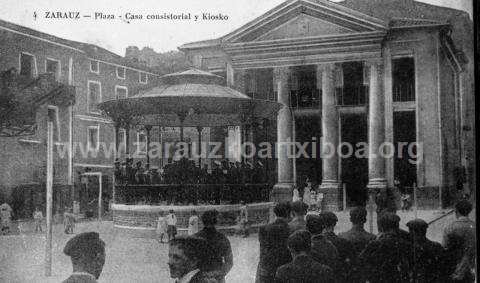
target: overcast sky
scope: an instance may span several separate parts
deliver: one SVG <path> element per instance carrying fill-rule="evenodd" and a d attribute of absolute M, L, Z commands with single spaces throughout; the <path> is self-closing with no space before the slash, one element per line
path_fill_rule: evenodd
<path fill-rule="evenodd" d="M 55 0 L 0 0 L 0 19 L 29 27 L 67 39 L 97 44 L 123 56 L 127 46 L 135 45 L 141 48 L 147 46 L 162 52 L 174 50 L 183 43 L 219 37 L 237 28 L 283 2 L 284 0 L 183 0 L 117 0 L 113 1 L 99 0 L 79 0 L 75 1 Z M 173 14 L 189 13 L 193 16 L 208 13 L 214 15 L 220 13 L 228 16 L 228 20 L 221 21 L 189 20 L 132 20 L 128 23 L 119 18 L 112 20 L 97 20 L 83 17 L 79 20 L 63 19 L 47 19 L 44 14 L 48 11 L 57 12 L 76 11 L 83 15 L 92 15 L 96 12 L 125 17 L 126 13 L 147 15 L 152 14 L 175 13 Z M 464 10 L 472 14 L 472 0 L 421 0 L 424 2 Z M 37 19 L 33 18 L 36 11 Z"/>

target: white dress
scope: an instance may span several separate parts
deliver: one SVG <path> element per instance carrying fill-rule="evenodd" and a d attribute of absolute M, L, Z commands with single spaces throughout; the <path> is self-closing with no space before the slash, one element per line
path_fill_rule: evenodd
<path fill-rule="evenodd" d="M 157 221 L 157 225 L 156 230 L 157 235 L 167 234 L 166 223 L 165 217 L 160 216 Z"/>
<path fill-rule="evenodd" d="M 189 219 L 188 230 L 188 234 L 189 236 L 194 234 L 198 232 L 199 230 L 199 219 L 197 215 L 192 215 Z"/>
<path fill-rule="evenodd" d="M 303 197 L 303 202 L 308 205 L 310 206 L 311 204 L 311 196 L 310 187 L 305 187 Z"/>
<path fill-rule="evenodd" d="M 298 189 L 295 188 L 293 191 L 292 203 L 293 202 L 300 201 L 301 199 L 299 195 L 299 193 Z"/>

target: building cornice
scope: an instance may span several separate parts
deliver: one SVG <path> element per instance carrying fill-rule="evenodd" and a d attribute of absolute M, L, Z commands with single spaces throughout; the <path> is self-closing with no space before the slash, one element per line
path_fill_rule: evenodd
<path fill-rule="evenodd" d="M 381 57 L 381 48 L 386 32 L 369 32 L 365 33 L 345 34 L 316 37 L 262 41 L 257 41 L 242 43 L 233 43 L 224 45 L 224 50 L 230 57 L 233 67 L 237 69 L 288 66 L 308 64 L 316 64 L 328 62 L 337 62 L 359 60 L 366 60 Z"/>

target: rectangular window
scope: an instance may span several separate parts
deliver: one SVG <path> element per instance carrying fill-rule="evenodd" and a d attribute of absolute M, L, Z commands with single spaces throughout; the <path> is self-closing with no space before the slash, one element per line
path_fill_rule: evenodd
<path fill-rule="evenodd" d="M 398 102 L 415 101 L 415 74 L 414 57 L 403 57 L 401 58 L 396 58 L 392 60 L 393 100 L 394 102 Z"/>
<path fill-rule="evenodd" d="M 147 152 L 147 137 L 145 133 L 143 132 L 138 132 L 137 135 L 137 153 L 140 154 L 146 154 Z"/>
<path fill-rule="evenodd" d="M 99 149 L 99 126 L 90 126 L 88 127 L 87 138 L 87 147 L 89 151 L 98 151 Z"/>
<path fill-rule="evenodd" d="M 139 82 L 145 84 L 148 82 L 148 78 L 146 73 L 142 72 L 139 72 Z"/>
<path fill-rule="evenodd" d="M 96 105 L 102 101 L 101 94 L 101 84 L 98 82 L 93 81 L 89 81 L 88 84 L 88 111 L 92 113 L 99 113 L 99 111 Z"/>
<path fill-rule="evenodd" d="M 121 86 L 115 86 L 115 95 L 116 99 L 128 98 L 128 91 L 127 87 Z"/>
<path fill-rule="evenodd" d="M 21 53 L 20 56 L 20 75 L 26 76 L 28 77 L 32 77 L 36 76 L 37 72 L 36 73 L 35 58 L 33 55 L 26 53 Z"/>
<path fill-rule="evenodd" d="M 125 152 L 126 150 L 126 130 L 124 129 L 119 129 L 118 138 L 119 139 L 118 142 L 119 147 L 118 151 L 121 152 Z"/>
<path fill-rule="evenodd" d="M 90 71 L 94 73 L 99 74 L 99 62 L 95 60 L 91 60 L 90 63 Z"/>
<path fill-rule="evenodd" d="M 53 123 L 53 141 L 56 142 L 61 141 L 60 136 L 60 125 L 59 118 L 58 107 L 49 105 L 48 108 L 48 121 Z"/>
<path fill-rule="evenodd" d="M 121 79 L 125 79 L 125 73 L 126 71 L 124 67 L 118 67 L 117 66 L 116 71 L 117 78 Z"/>
<path fill-rule="evenodd" d="M 51 59 L 47 58 L 46 61 L 45 65 L 45 69 L 47 73 L 53 73 L 57 82 L 60 78 L 61 72 L 60 62 L 59 60 Z"/>

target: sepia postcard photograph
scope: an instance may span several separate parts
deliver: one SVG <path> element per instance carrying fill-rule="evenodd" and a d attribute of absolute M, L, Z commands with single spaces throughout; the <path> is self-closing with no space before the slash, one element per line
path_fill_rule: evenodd
<path fill-rule="evenodd" d="M 476 283 L 476 223 L 475 55 L 475 0 L 227 0 L 129 1 L 0 0 L 0 283 L 35 282 L 91 283 L 95 282 L 188 283 Z"/>

